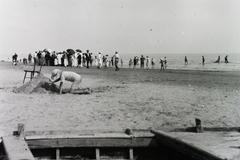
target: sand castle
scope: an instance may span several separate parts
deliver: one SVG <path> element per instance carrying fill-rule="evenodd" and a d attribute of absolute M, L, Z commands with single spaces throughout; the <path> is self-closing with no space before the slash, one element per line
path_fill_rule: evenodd
<path fill-rule="evenodd" d="M 41 93 L 48 93 L 52 94 L 55 93 L 59 93 L 59 87 L 54 84 L 52 84 L 50 79 L 46 77 L 41 73 L 40 73 L 30 81 L 29 81 L 20 87 L 13 90 L 16 93 Z"/>
<path fill-rule="evenodd" d="M 24 93 L 29 94 L 33 93 L 44 94 L 58 94 L 60 90 L 58 86 L 52 83 L 50 79 L 49 78 L 44 76 L 44 74 L 40 73 L 37 76 L 32 78 L 32 80 L 28 81 L 28 82 L 18 88 L 14 88 L 13 92 L 18 93 Z M 103 92 L 111 89 L 113 87 L 106 86 L 102 86 L 104 87 L 90 88 L 82 88 L 75 91 L 77 92 L 72 94 L 89 94 L 93 92 L 97 93 L 99 92 Z M 63 90 L 63 94 L 69 93 L 69 90 L 65 89 Z"/>

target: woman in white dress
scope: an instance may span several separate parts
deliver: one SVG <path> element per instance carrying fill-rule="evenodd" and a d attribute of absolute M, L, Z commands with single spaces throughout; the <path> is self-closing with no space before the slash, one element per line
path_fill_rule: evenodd
<path fill-rule="evenodd" d="M 63 51 L 64 61 L 64 66 L 67 67 L 68 65 L 68 59 L 67 52 L 65 51 Z"/>
<path fill-rule="evenodd" d="M 61 66 L 62 65 L 61 60 L 62 56 L 61 53 L 57 53 L 57 55 L 58 65 Z"/>
<path fill-rule="evenodd" d="M 100 69 L 102 66 L 102 57 L 100 52 L 99 51 L 98 60 L 98 68 Z"/>

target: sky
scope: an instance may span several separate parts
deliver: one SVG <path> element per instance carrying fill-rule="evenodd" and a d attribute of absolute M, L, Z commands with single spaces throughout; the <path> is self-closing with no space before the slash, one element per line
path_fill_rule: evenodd
<path fill-rule="evenodd" d="M 68 49 L 80 49 L 83 51 L 89 50 L 94 54 L 100 52 L 103 54 L 114 54 L 116 50 L 121 54 L 147 54 L 190 53 L 240 53 L 240 0 L 0 0 L 0 59 L 10 58 L 15 53 L 22 57 L 39 50 L 49 48 L 58 52 Z"/>

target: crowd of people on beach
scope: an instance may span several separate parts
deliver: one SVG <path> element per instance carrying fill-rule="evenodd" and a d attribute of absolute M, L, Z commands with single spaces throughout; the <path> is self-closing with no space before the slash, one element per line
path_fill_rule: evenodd
<path fill-rule="evenodd" d="M 135 58 L 130 58 L 129 63 L 129 68 L 137 68 L 138 65 L 140 65 L 140 68 L 142 69 L 146 68 L 144 69 L 150 69 L 150 68 L 154 69 L 155 67 L 155 59 L 153 58 L 150 59 L 149 56 L 146 56 L 146 59 L 142 54 L 140 58 L 137 56 L 133 57 Z M 167 64 L 167 59 L 165 56 L 164 59 L 160 58 L 159 62 L 161 66 L 161 70 L 162 72 L 165 68 L 166 70 Z"/>
<path fill-rule="evenodd" d="M 119 69 L 119 64 L 120 62 L 122 67 L 123 63 L 123 59 L 122 61 L 117 51 L 113 56 L 106 55 L 102 55 L 100 51 L 95 57 L 94 55 L 87 50 L 83 53 L 80 49 L 75 50 L 71 49 L 67 49 L 66 51 L 60 52 L 53 51 L 49 49 L 45 49 L 43 50 L 37 51 L 32 55 L 30 52 L 27 57 L 28 58 L 23 58 L 23 64 L 26 65 L 29 63 L 32 63 L 32 59 L 37 65 L 46 66 L 56 66 L 73 67 L 77 67 L 81 68 L 84 67 L 89 68 L 94 66 L 98 68 L 98 69 L 111 67 L 115 67 L 117 72 Z M 15 53 L 12 60 L 13 62 L 17 62 L 17 54 Z"/>
<path fill-rule="evenodd" d="M 49 49 L 45 49 L 43 50 L 35 51 L 34 56 L 30 53 L 29 53 L 27 58 L 23 58 L 23 64 L 27 65 L 28 63 L 32 63 L 32 59 L 33 60 L 39 65 L 46 66 L 58 66 L 73 67 L 77 67 L 81 68 L 84 67 L 89 68 L 94 66 L 98 68 L 98 69 L 105 68 L 114 67 L 117 72 L 119 69 L 119 63 L 122 67 L 124 62 L 122 58 L 121 60 L 118 52 L 115 52 L 115 54 L 111 56 L 107 54 L 103 56 L 101 52 L 94 56 L 88 49 L 87 51 L 83 53 L 80 49 L 72 50 L 74 49 L 67 49 L 66 51 L 60 52 L 53 51 Z M 136 56 L 133 56 L 135 57 L 129 59 L 129 63 L 128 64 L 129 68 L 136 68 L 138 67 L 142 69 L 154 69 L 156 64 L 155 59 L 148 56 L 141 55 L 140 57 Z M 160 70 L 163 71 L 167 68 L 167 57 L 165 56 L 164 58 L 160 58 L 158 63 L 160 64 Z M 15 53 L 12 57 L 12 61 L 15 66 L 18 62 L 17 58 L 19 56 Z M 184 64 L 188 66 L 188 58 L 186 55 L 184 58 Z M 228 55 L 226 55 L 224 60 L 225 63 L 229 63 L 228 60 Z M 205 63 L 205 58 L 206 57 L 202 56 L 202 65 L 206 64 Z M 218 56 L 218 59 L 213 63 L 220 63 L 220 56 Z"/>

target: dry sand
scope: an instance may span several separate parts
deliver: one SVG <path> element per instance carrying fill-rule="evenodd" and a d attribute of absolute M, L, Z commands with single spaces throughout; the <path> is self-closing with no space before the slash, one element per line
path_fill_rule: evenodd
<path fill-rule="evenodd" d="M 11 63 L 1 62 L 0 67 L 0 136 L 10 135 L 15 130 L 18 123 L 25 123 L 27 131 L 71 130 L 91 130 L 100 131 L 104 130 L 113 131 L 122 131 L 127 128 L 138 129 L 147 129 L 151 127 L 165 131 L 169 131 L 178 128 L 195 127 L 195 118 L 200 118 L 204 127 L 238 127 L 240 123 L 240 72 L 221 72 L 203 71 L 169 70 L 162 72 L 158 70 L 126 69 L 121 69 L 116 73 L 113 68 L 106 69 L 86 68 L 47 67 L 43 66 L 42 73 L 49 78 L 51 70 L 55 68 L 74 71 L 82 75 L 83 79 L 81 86 L 85 88 L 89 87 L 93 92 L 87 95 L 58 94 L 46 91 L 47 92 L 16 93 L 12 91 L 22 86 L 24 73 L 23 69 L 32 67 L 23 65 L 12 66 Z M 68 89 L 72 83 L 66 82 L 63 88 Z"/>

